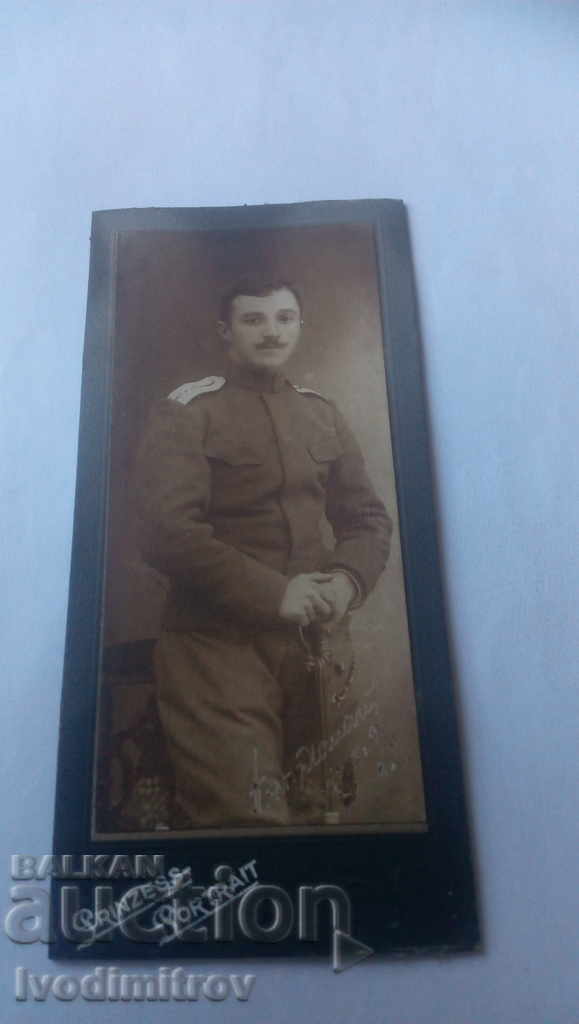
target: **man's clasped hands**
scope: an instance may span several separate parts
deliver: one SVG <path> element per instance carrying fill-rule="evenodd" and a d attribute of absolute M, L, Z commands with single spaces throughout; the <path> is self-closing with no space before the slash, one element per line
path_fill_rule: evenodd
<path fill-rule="evenodd" d="M 329 573 L 316 572 L 299 574 L 289 581 L 279 609 L 280 619 L 303 626 L 313 623 L 323 623 L 330 630 L 341 621 L 349 609 L 357 593 L 357 588 L 351 577 L 345 572 L 339 570 Z"/>

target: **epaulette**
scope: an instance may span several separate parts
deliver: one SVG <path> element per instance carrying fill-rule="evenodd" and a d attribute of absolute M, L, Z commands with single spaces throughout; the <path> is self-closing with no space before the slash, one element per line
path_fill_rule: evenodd
<path fill-rule="evenodd" d="M 200 395 L 220 390 L 226 382 L 225 378 L 221 376 L 210 376 L 199 380 L 186 383 L 182 385 L 170 393 L 167 397 L 172 400 L 177 401 L 183 404 L 187 404 Z"/>
<path fill-rule="evenodd" d="M 292 388 L 301 394 L 313 395 L 325 401 L 329 401 L 325 397 L 325 396 L 314 390 L 307 387 L 291 383 Z"/>

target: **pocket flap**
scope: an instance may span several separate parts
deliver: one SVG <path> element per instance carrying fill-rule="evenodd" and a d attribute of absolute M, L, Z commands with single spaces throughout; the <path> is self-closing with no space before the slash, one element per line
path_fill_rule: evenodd
<path fill-rule="evenodd" d="M 315 461 L 320 462 L 328 462 L 333 461 L 339 457 L 341 453 L 341 447 L 337 436 L 333 434 L 329 434 L 324 436 L 318 436 L 309 444 L 308 449 Z"/>
<path fill-rule="evenodd" d="M 205 455 L 209 458 L 224 462 L 232 466 L 253 465 L 260 465 L 264 459 L 249 445 L 237 440 L 215 436 L 207 437 L 204 447 Z"/>

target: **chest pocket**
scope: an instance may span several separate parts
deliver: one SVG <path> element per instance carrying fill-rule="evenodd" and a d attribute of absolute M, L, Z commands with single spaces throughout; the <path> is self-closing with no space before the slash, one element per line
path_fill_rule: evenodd
<path fill-rule="evenodd" d="M 215 434 L 208 437 L 204 446 L 204 452 L 207 458 L 232 466 L 256 466 L 262 464 L 264 457 L 250 445 L 242 440 Z"/>
<path fill-rule="evenodd" d="M 342 453 L 342 448 L 336 434 L 331 433 L 318 435 L 309 443 L 308 448 L 310 455 L 316 463 L 327 464 L 336 460 Z"/>

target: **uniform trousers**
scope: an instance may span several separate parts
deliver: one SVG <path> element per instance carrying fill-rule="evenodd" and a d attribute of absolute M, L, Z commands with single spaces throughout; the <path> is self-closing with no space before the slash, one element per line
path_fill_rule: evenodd
<path fill-rule="evenodd" d="M 177 804 L 188 827 L 312 824 L 322 823 L 330 805 L 334 806 L 337 798 L 346 805 L 353 797 L 352 769 L 346 741 L 340 740 L 338 752 L 329 756 L 328 731 L 339 729 L 339 715 L 352 710 L 351 694 L 343 701 L 344 692 L 349 689 L 354 667 L 346 619 L 332 635 L 325 663 L 325 689 L 320 690 L 320 678 L 311 659 L 311 631 L 290 627 L 236 636 L 225 624 L 204 632 L 162 632 L 155 650 L 155 669 L 159 711 L 175 772 Z"/>

